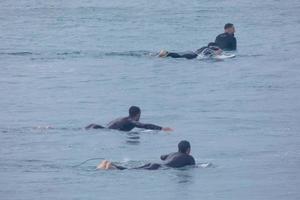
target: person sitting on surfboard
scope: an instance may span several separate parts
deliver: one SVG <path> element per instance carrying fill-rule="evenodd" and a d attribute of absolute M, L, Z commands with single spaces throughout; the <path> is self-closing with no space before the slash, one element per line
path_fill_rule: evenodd
<path fill-rule="evenodd" d="M 141 128 L 146 129 L 155 130 L 172 131 L 173 129 L 167 127 L 163 127 L 152 124 L 146 124 L 139 122 L 140 117 L 141 113 L 141 109 L 139 107 L 135 106 L 131 106 L 129 109 L 129 116 L 117 119 L 109 123 L 107 129 L 113 129 L 123 131 L 130 131 L 134 128 Z M 95 124 L 91 124 L 84 128 L 87 129 L 101 129 L 106 128 L 100 125 Z"/>
<path fill-rule="evenodd" d="M 139 167 L 131 168 L 129 169 L 140 169 L 155 170 L 163 166 L 163 165 L 168 167 L 175 168 L 179 168 L 187 166 L 191 166 L 195 165 L 195 159 L 190 155 L 191 149 L 190 143 L 188 141 L 184 140 L 179 142 L 178 147 L 178 152 L 172 153 L 166 155 L 162 155 L 160 158 L 163 162 L 163 164 L 153 163 L 149 163 Z M 128 168 L 121 166 L 119 166 L 107 160 L 103 160 L 97 167 L 97 169 L 102 169 L 106 170 L 111 169 L 117 169 L 121 170 L 128 169 Z"/>
<path fill-rule="evenodd" d="M 237 49 L 237 42 L 235 36 L 234 38 L 235 29 L 234 25 L 231 23 L 227 23 L 226 25 L 225 23 L 224 30 L 225 32 L 221 34 L 216 37 L 215 42 L 220 48 L 226 51 L 233 51 Z"/>
<path fill-rule="evenodd" d="M 164 57 L 181 58 L 192 59 L 197 58 L 198 55 L 200 55 L 208 58 L 216 55 L 220 55 L 222 54 L 222 50 L 218 47 L 216 43 L 211 42 L 206 46 L 203 47 L 199 49 L 194 52 L 180 52 L 182 53 L 169 52 L 165 50 L 161 50 L 158 55 L 158 57 Z"/>

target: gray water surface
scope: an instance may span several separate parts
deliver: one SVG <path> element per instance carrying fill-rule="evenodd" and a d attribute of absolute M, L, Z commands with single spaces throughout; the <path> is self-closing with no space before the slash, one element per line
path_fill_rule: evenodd
<path fill-rule="evenodd" d="M 300 129 L 300 59 L 299 55 L 300 33 L 300 2 L 295 0 L 285 1 L 278 0 L 252 1 L 231 0 L 205 1 L 143 1 L 139 0 L 115 1 L 92 0 L 86 1 L 46 1 L 24 0 L 15 1 L 1 0 L 0 5 L 0 142 L 0 199 L 163 199 L 225 199 L 236 200 L 299 199 Z M 214 61 L 171 59 L 161 59 L 148 55 L 163 49 L 178 51 L 194 50 L 214 40 L 215 36 L 223 31 L 223 25 L 228 22 L 235 23 L 238 43 L 236 58 L 218 62 Z M 183 139 L 190 140 L 192 147 L 192 154 L 200 167 L 192 169 L 176 169 L 151 171 L 137 170 L 111 171 L 98 171 L 94 168 L 103 158 L 129 165 L 136 165 L 147 162 L 159 162 L 159 155 L 175 151 L 178 142 Z M 135 104 L 142 108 L 142 121 L 172 127 L 176 130 L 169 134 L 162 132 L 133 130 L 137 133 L 124 133 L 104 130 L 86 131 L 82 128 L 90 123 L 105 124 L 114 118 L 127 115 L 128 107 Z M 78 165 L 89 158 L 100 158 Z M 208 163 L 209 167 L 201 167 L 200 163 Z"/>

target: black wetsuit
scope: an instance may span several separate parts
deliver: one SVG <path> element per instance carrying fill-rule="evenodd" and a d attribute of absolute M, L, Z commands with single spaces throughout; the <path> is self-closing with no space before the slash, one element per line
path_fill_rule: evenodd
<path fill-rule="evenodd" d="M 210 47 L 206 46 L 199 49 L 194 52 L 180 52 L 182 53 L 169 52 L 167 55 L 167 57 L 177 58 L 181 58 L 192 59 L 197 58 L 197 56 L 201 54 L 202 55 L 206 57 L 210 57 L 216 54 L 213 52 L 216 50 L 215 47 Z"/>
<path fill-rule="evenodd" d="M 175 152 L 167 155 L 162 155 L 161 158 L 164 162 L 163 164 L 170 167 L 174 168 L 178 168 L 190 165 L 195 165 L 195 161 L 193 157 L 190 155 L 183 153 L 179 152 Z"/>
<path fill-rule="evenodd" d="M 236 37 L 235 39 L 234 34 L 225 33 L 221 33 L 223 34 L 218 35 L 215 40 L 215 44 L 216 42 L 217 44 L 221 49 L 231 51 L 236 50 L 237 46 Z"/>
<path fill-rule="evenodd" d="M 163 155 L 159 158 L 164 161 L 163 164 L 153 163 L 149 163 L 145 165 L 139 167 L 133 168 L 131 169 L 140 169 L 155 170 L 159 168 L 163 165 L 174 168 L 179 168 L 191 165 L 195 165 L 195 161 L 193 157 L 190 155 L 183 153 L 179 152 L 175 152 L 167 155 Z M 120 166 L 113 164 L 116 168 L 121 170 L 128 169 L 128 168 L 121 166 Z"/>
<path fill-rule="evenodd" d="M 144 124 L 132 119 L 133 118 L 127 117 L 123 117 L 125 118 L 120 118 L 113 121 L 108 124 L 108 128 L 122 131 L 130 131 L 134 128 L 141 128 L 155 130 L 161 130 L 162 128 L 162 127 L 152 124 Z M 94 128 L 95 129 L 99 129 L 106 128 L 102 126 L 96 124 L 92 124 L 88 126 L 87 125 L 86 129 Z"/>
<path fill-rule="evenodd" d="M 169 52 L 167 55 L 167 57 L 178 58 L 194 59 L 195 58 L 199 55 L 194 52 L 183 52 L 177 53 L 173 52 Z"/>

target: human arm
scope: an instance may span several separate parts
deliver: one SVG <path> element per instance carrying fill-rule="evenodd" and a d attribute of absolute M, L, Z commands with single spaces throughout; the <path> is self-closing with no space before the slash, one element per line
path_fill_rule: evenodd
<path fill-rule="evenodd" d="M 217 43 L 218 45 L 219 39 L 219 34 L 215 39 L 215 43 Z"/>
<path fill-rule="evenodd" d="M 191 155 L 190 158 L 190 165 L 195 165 L 195 160 Z"/>
<path fill-rule="evenodd" d="M 173 131 L 173 129 L 168 127 L 162 127 L 157 125 L 151 124 L 147 124 L 141 123 L 137 121 L 133 121 L 130 123 L 133 123 L 135 127 L 140 128 L 148 129 L 153 130 L 158 130 L 169 131 Z"/>
<path fill-rule="evenodd" d="M 161 155 L 160 158 L 162 160 L 166 160 L 169 155 L 170 154 L 165 154 L 167 155 Z"/>
<path fill-rule="evenodd" d="M 131 122 L 135 127 L 140 128 L 154 130 L 161 130 L 164 128 L 162 127 L 157 125 L 151 124 L 147 124 L 141 123 L 137 121 L 131 121 Z"/>
<path fill-rule="evenodd" d="M 201 47 L 201 48 L 196 50 L 195 53 L 199 55 L 200 54 L 204 51 L 203 50 L 207 48 L 206 45 L 205 47 Z"/>
<path fill-rule="evenodd" d="M 237 48 L 237 42 L 235 37 L 233 37 L 232 40 L 231 44 L 232 48 L 232 50 L 236 50 Z"/>

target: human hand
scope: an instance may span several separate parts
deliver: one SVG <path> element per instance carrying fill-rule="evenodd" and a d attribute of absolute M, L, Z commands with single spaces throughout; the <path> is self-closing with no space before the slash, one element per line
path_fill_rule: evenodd
<path fill-rule="evenodd" d="M 173 130 L 173 129 L 169 127 L 163 127 L 162 130 L 168 132 L 174 131 Z"/>

